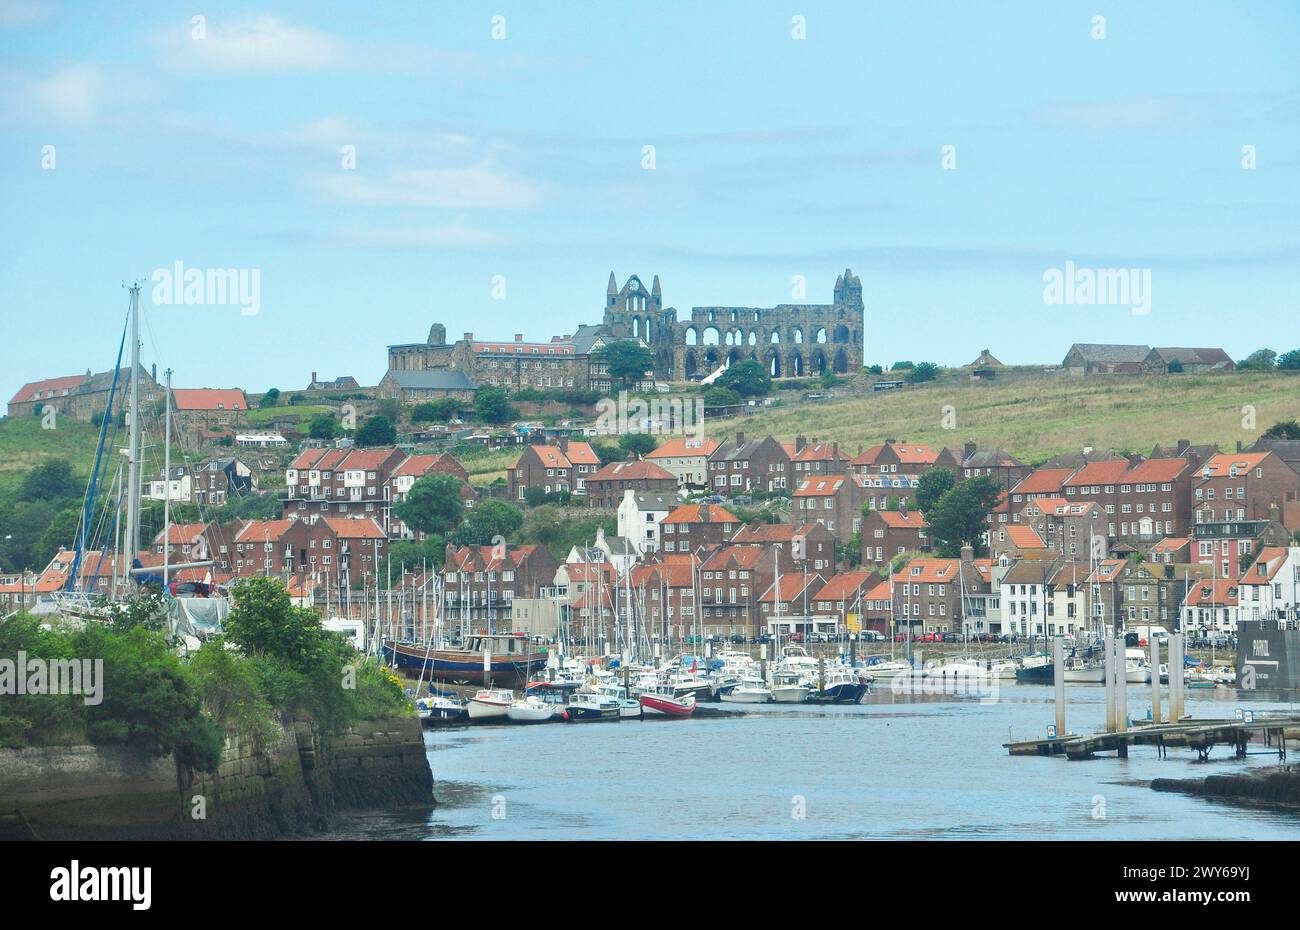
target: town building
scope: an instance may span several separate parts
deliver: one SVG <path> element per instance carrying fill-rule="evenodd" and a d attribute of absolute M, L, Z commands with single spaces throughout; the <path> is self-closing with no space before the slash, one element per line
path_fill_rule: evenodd
<path fill-rule="evenodd" d="M 722 441 L 710 456 L 708 462 L 709 488 L 716 494 L 731 497 L 759 492 L 781 491 L 794 486 L 792 470 L 788 452 L 782 444 L 770 436 L 751 438 L 739 430 L 734 438 Z"/>
<path fill-rule="evenodd" d="M 587 506 L 611 509 L 616 508 L 627 491 L 653 493 L 676 494 L 677 480 L 675 476 L 652 462 L 642 460 L 612 461 L 585 479 L 585 502 Z"/>
<path fill-rule="evenodd" d="M 676 476 L 680 488 L 685 491 L 698 491 L 708 489 L 708 459 L 717 449 L 719 444 L 717 440 L 700 437 L 681 436 L 670 438 L 644 457 Z"/>

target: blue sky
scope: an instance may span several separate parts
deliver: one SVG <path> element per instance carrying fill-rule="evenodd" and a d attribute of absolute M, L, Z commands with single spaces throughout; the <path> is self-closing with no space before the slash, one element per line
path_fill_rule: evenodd
<path fill-rule="evenodd" d="M 231 306 L 148 306 L 144 358 L 174 368 L 176 386 L 304 387 L 312 371 L 378 382 L 389 343 L 424 340 L 431 322 L 484 336 L 546 338 L 599 320 L 608 272 L 661 277 L 666 305 L 770 306 L 791 300 L 791 279 L 805 277 L 808 302 L 828 302 L 835 275 L 849 265 L 864 283 L 867 361 L 969 362 L 985 346 L 1007 363 L 1057 363 L 1075 340 L 1223 346 L 1236 358 L 1264 344 L 1280 351 L 1300 346 L 1300 5 L 1293 3 L 580 3 L 273 3 L 250 5 L 0 0 L 0 201 L 6 234 L 0 276 L 4 297 L 0 390 L 6 400 L 24 381 L 111 366 L 127 300 L 120 283 L 164 267 L 257 269 L 262 309 L 252 317 Z M 1071 261 L 1082 267 L 1151 269 L 1151 313 L 1137 317 L 1125 306 L 1050 306 L 1043 301 L 1043 273 Z M 956 146 L 956 169 L 940 165 L 944 145 Z M 794 15 L 806 17 L 806 39 L 791 37 Z M 505 16 L 505 39 L 492 38 L 492 16 Z M 1242 169 L 1244 145 L 1255 146 L 1256 168 Z M 342 147 L 355 146 L 356 168 L 342 167 Z M 643 169 L 643 146 L 655 146 L 655 169 Z M 506 299 L 492 298 L 496 275 L 505 276 Z M 1105 38 L 1094 39 L 1094 15 L 1105 16 Z M 47 145 L 54 145 L 55 169 L 41 166 Z"/>

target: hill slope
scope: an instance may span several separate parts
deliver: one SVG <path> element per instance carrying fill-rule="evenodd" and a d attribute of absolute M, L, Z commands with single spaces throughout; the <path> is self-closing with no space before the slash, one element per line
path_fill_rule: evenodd
<path fill-rule="evenodd" d="M 819 403 L 766 408 L 752 416 L 708 421 L 706 434 L 721 439 L 738 429 L 750 434 L 769 433 L 786 441 L 801 432 L 810 439 L 837 441 L 851 454 L 889 438 L 960 448 L 965 441 L 1001 448 L 1030 464 L 1086 446 L 1149 453 L 1154 443 L 1170 444 L 1182 438 L 1232 449 L 1237 441 L 1248 443 L 1275 422 L 1300 417 L 1300 375 L 1236 373 L 1217 375 L 1076 378 L 1044 376 L 988 383 L 952 379 L 885 394 L 871 394 L 860 382 L 836 389 L 836 398 Z M 944 407 L 951 405 L 956 427 L 943 429 Z M 1243 407 L 1254 407 L 1254 425 L 1243 425 Z"/>

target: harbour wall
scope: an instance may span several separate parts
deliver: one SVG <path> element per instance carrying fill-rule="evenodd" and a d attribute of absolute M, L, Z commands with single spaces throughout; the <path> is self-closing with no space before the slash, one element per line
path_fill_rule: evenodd
<path fill-rule="evenodd" d="M 190 772 L 169 757 L 152 758 L 125 748 L 84 745 L 0 750 L 0 839 L 75 840 L 112 839 L 267 839 L 328 829 L 334 814 L 346 810 L 434 805 L 433 784 L 418 719 L 413 717 L 363 721 L 339 734 L 320 733 L 309 721 L 282 726 L 273 745 L 257 746 L 245 739 L 228 739 L 216 773 Z"/>
<path fill-rule="evenodd" d="M 1289 765 L 1248 774 L 1230 775 L 1213 775 L 1200 779 L 1156 779 L 1151 782 L 1151 788 L 1158 791 L 1176 792 L 1203 797 L 1263 804 L 1284 805 L 1300 809 L 1300 771 Z"/>

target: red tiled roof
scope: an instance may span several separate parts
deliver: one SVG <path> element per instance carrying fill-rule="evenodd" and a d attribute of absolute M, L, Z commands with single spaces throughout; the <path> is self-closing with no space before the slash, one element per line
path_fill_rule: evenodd
<path fill-rule="evenodd" d="M 1281 547 L 1265 547 L 1259 553 L 1254 563 L 1241 575 L 1241 584 L 1270 584 L 1278 572 L 1285 563 L 1288 555 L 1288 549 Z"/>
<path fill-rule="evenodd" d="M 363 539 L 385 539 L 386 535 L 383 530 L 373 518 L 356 519 L 341 517 L 327 517 L 322 518 L 338 538 Z"/>
<path fill-rule="evenodd" d="M 923 515 L 916 511 L 910 511 L 906 513 L 885 510 L 877 511 L 888 527 L 900 529 L 923 529 L 926 525 Z"/>
<path fill-rule="evenodd" d="M 817 600 L 849 601 L 857 599 L 860 590 L 879 576 L 876 572 L 860 570 L 842 572 L 832 577 L 817 594 Z M 867 600 L 867 594 L 863 591 L 863 597 Z"/>
<path fill-rule="evenodd" d="M 1112 485 L 1121 483 L 1126 480 L 1125 473 L 1131 468 L 1128 459 L 1116 459 L 1089 463 L 1062 483 L 1062 486 L 1071 486 Z"/>
<path fill-rule="evenodd" d="M 1230 476 L 1234 465 L 1238 474 L 1251 470 L 1257 467 L 1271 452 L 1261 453 L 1230 453 L 1215 455 L 1203 464 L 1197 471 L 1198 477 L 1206 477 L 1213 478 Z"/>
<path fill-rule="evenodd" d="M 1191 460 L 1184 458 L 1154 458 L 1143 462 L 1123 476 L 1122 483 L 1155 483 L 1172 481 L 1191 466 Z"/>
<path fill-rule="evenodd" d="M 1026 476 L 1011 489 L 1013 494 L 1039 494 L 1059 492 L 1064 482 L 1073 474 L 1074 470 L 1069 468 L 1037 469 Z"/>
<path fill-rule="evenodd" d="M 429 455 L 409 455 L 393 472 L 391 477 L 407 476 L 423 477 L 433 473 L 447 473 L 462 477 L 466 474 L 465 469 L 458 460 L 446 453 Z"/>
<path fill-rule="evenodd" d="M 676 524 L 719 523 L 740 523 L 739 518 L 720 505 L 700 504 L 683 504 L 674 509 L 662 520 L 661 524 L 669 523 Z"/>
<path fill-rule="evenodd" d="M 776 581 L 760 596 L 759 601 L 763 603 L 774 603 L 778 598 L 782 602 L 790 602 L 801 596 L 806 587 L 809 591 L 809 600 L 814 599 L 811 592 L 815 589 L 816 583 L 823 582 L 821 576 L 817 574 L 810 575 L 806 578 L 800 573 L 791 572 L 783 575 Z"/>
<path fill-rule="evenodd" d="M 849 461 L 849 456 L 842 451 L 837 450 L 834 443 L 807 443 L 802 450 L 791 454 L 791 460 L 800 462 L 817 461 L 829 461 L 837 459 L 843 461 Z"/>
<path fill-rule="evenodd" d="M 70 393 L 86 381 L 86 375 L 73 375 L 42 380 L 24 384 L 12 398 L 10 404 L 27 402 L 37 399 L 40 394 L 48 398 L 51 391 L 55 397 L 62 396 L 65 391 Z"/>
<path fill-rule="evenodd" d="M 172 390 L 174 408 L 179 411 L 247 410 L 247 401 L 242 389 L 177 389 Z"/>
<path fill-rule="evenodd" d="M 717 440 L 700 437 L 673 437 L 645 456 L 649 459 L 659 459 L 675 457 L 709 456 L 716 450 L 719 444 Z"/>
<path fill-rule="evenodd" d="M 1239 597 L 1239 586 L 1237 580 L 1227 579 L 1215 580 L 1212 584 L 1210 579 L 1201 579 L 1193 586 L 1188 593 L 1186 604 L 1196 606 L 1202 604 L 1220 606 L 1237 606 Z"/>
<path fill-rule="evenodd" d="M 707 570 L 714 570 L 726 567 L 733 558 L 740 568 L 751 568 L 759 563 L 766 555 L 766 550 L 762 547 L 756 546 L 731 545 L 720 547 L 708 555 L 700 568 Z"/>
<path fill-rule="evenodd" d="M 1021 525 L 1008 525 L 1005 529 L 1008 537 L 1013 545 L 1021 549 L 1037 549 L 1046 547 L 1046 543 L 1032 527 Z"/>
<path fill-rule="evenodd" d="M 609 463 L 587 478 L 587 482 L 607 480 L 671 480 L 675 482 L 675 477 L 669 472 L 652 462 L 638 460 L 636 461 L 622 461 Z"/>
<path fill-rule="evenodd" d="M 915 558 L 894 574 L 896 581 L 906 583 L 957 583 L 959 560 L 942 558 Z M 918 569 L 920 570 L 918 574 L 912 574 Z"/>
<path fill-rule="evenodd" d="M 194 523 L 190 524 L 173 524 L 170 528 L 170 532 L 161 529 L 154 538 L 153 545 L 164 545 L 164 533 L 169 536 L 168 542 L 173 545 L 182 545 L 190 543 L 196 538 L 201 535 L 208 525 L 207 523 Z"/>
<path fill-rule="evenodd" d="M 838 492 L 844 481 L 844 476 L 822 476 L 803 479 L 794 493 L 793 497 L 817 497 L 832 496 Z"/>

